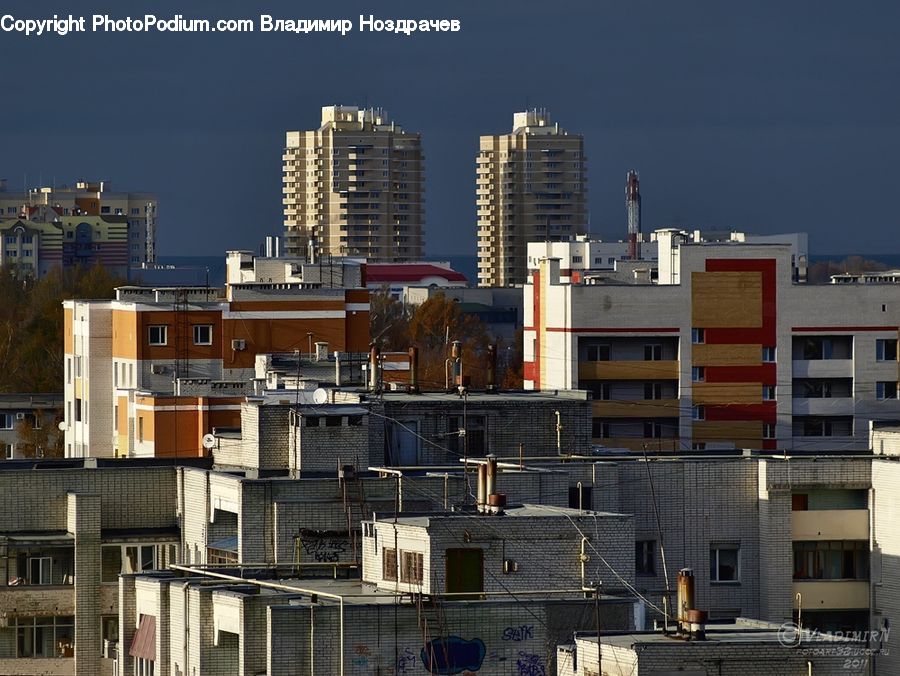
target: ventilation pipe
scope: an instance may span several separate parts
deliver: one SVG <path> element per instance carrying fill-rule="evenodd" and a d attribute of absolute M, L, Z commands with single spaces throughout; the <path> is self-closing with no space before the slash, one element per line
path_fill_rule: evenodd
<path fill-rule="evenodd" d="M 410 347 L 408 352 L 409 356 L 409 391 L 413 393 L 419 393 L 419 374 L 418 351 L 418 347 Z"/>
<path fill-rule="evenodd" d="M 486 489 L 487 483 L 487 465 L 480 463 L 477 466 L 477 486 L 476 507 L 479 512 L 484 510 L 487 500 L 487 493 Z"/>
<path fill-rule="evenodd" d="M 707 612 L 695 608 L 695 595 L 694 574 L 692 569 L 686 568 L 679 571 L 677 581 L 677 618 L 679 635 L 694 640 L 705 640 L 705 626 L 707 619 Z"/>
<path fill-rule="evenodd" d="M 377 345 L 372 344 L 370 350 L 370 354 L 368 370 L 369 391 L 374 392 L 378 389 L 378 364 L 380 351 Z"/>
<path fill-rule="evenodd" d="M 489 393 L 496 393 L 497 391 L 496 379 L 497 365 L 497 346 L 494 344 L 490 344 L 487 349 L 488 351 L 487 376 L 487 382 L 486 391 Z"/>
<path fill-rule="evenodd" d="M 457 386 L 462 385 L 462 370 L 461 347 L 461 342 L 457 340 L 452 342 L 451 353 L 453 376 L 452 386 Z"/>

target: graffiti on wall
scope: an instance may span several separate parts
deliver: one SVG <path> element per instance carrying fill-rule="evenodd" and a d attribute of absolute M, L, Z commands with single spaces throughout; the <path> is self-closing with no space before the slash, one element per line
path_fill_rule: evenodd
<path fill-rule="evenodd" d="M 503 631 L 501 636 L 502 640 L 517 642 L 534 639 L 534 625 L 520 625 L 516 626 L 506 627 Z"/>
<path fill-rule="evenodd" d="M 478 638 L 466 640 L 458 636 L 448 636 L 434 639 L 425 644 L 420 655 L 423 667 L 430 673 L 445 676 L 452 676 L 467 671 L 474 672 L 480 669 L 486 653 L 486 648 L 484 642 Z"/>
<path fill-rule="evenodd" d="M 333 563 L 341 561 L 347 551 L 349 543 L 349 534 L 345 531 L 338 531 L 302 529 L 296 538 L 299 560 L 304 562 Z"/>
<path fill-rule="evenodd" d="M 547 676 L 546 668 L 541 657 L 536 654 L 529 653 L 519 650 L 516 664 L 518 676 Z"/>

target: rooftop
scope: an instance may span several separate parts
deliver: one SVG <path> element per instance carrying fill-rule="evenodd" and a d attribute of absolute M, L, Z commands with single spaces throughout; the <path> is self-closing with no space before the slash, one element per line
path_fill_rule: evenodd
<path fill-rule="evenodd" d="M 712 646 L 726 644 L 776 644 L 787 648 L 795 646 L 798 636 L 794 625 L 780 625 L 738 617 L 733 623 L 710 623 L 705 626 L 706 639 L 687 641 L 671 634 L 667 635 L 660 631 L 637 632 L 617 634 L 602 634 L 598 640 L 606 645 L 629 649 L 649 645 L 677 647 L 686 645 L 697 646 Z M 800 643 L 812 643 L 859 642 L 839 635 L 803 630 Z M 578 639 L 597 643 L 598 637 L 578 635 Z"/>

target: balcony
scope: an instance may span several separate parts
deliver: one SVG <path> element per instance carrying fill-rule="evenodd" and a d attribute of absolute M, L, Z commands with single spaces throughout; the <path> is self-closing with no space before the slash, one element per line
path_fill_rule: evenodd
<path fill-rule="evenodd" d="M 801 594 L 802 611 L 823 610 L 838 610 L 869 609 L 870 582 L 866 580 L 824 580 L 822 581 L 806 581 L 793 583 L 794 609 L 798 608 L 797 594 Z"/>
<path fill-rule="evenodd" d="M 869 511 L 865 509 L 834 510 L 801 510 L 792 512 L 792 539 L 796 541 L 810 541 L 823 540 L 827 541 L 850 540 L 869 540 Z"/>
<path fill-rule="evenodd" d="M 631 417 L 638 418 L 651 418 L 656 417 L 675 418 L 679 417 L 680 399 L 667 399 L 639 400 L 593 400 L 592 405 L 592 417 L 613 418 Z"/>
<path fill-rule="evenodd" d="M 16 617 L 27 617 L 61 615 L 75 615 L 75 599 L 74 586 L 70 584 L 64 585 L 39 585 L 5 586 L 0 591 L 0 626 L 5 627 L 11 626 L 12 619 Z"/>
<path fill-rule="evenodd" d="M 813 360 L 793 360 L 792 365 L 792 374 L 794 378 L 853 378 L 853 359 L 815 359 Z"/>
<path fill-rule="evenodd" d="M 854 399 L 851 397 L 829 397 L 807 398 L 797 397 L 792 399 L 792 411 L 794 415 L 852 416 L 854 413 Z"/>
<path fill-rule="evenodd" d="M 584 361 L 579 363 L 579 379 L 602 380 L 679 380 L 679 363 L 676 359 L 671 361 L 661 360 L 650 361 L 632 360 L 622 360 L 620 361 Z"/>

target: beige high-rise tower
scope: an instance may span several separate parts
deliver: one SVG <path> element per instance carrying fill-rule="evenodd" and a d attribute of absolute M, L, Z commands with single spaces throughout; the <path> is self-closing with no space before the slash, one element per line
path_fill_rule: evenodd
<path fill-rule="evenodd" d="M 420 260 L 424 253 L 424 162 L 420 134 L 406 132 L 389 120 L 384 110 L 371 108 L 362 110 L 354 106 L 330 106 L 322 108 L 322 126 L 314 131 L 287 131 L 283 163 L 283 197 L 286 253 L 303 257 L 313 248 L 316 253 L 368 258 L 372 261 L 400 262 Z"/>
<path fill-rule="evenodd" d="M 514 114 L 512 134 L 481 136 L 476 172 L 476 198 L 478 222 L 478 286 L 506 286 L 525 283 L 527 271 L 527 242 L 538 240 L 560 241 L 588 231 L 586 165 L 582 136 L 568 133 L 552 122 L 546 110 L 536 109 Z"/>

